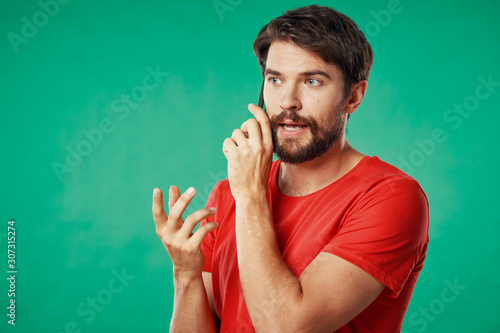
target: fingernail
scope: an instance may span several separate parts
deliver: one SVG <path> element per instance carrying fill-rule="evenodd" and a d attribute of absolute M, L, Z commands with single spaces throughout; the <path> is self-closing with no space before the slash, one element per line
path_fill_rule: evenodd
<path fill-rule="evenodd" d="M 212 212 L 216 212 L 216 208 L 214 207 L 210 207 L 210 209 Z"/>
<path fill-rule="evenodd" d="M 186 191 L 187 195 L 192 196 L 194 194 L 195 190 L 193 187 L 191 187 Z"/>
<path fill-rule="evenodd" d="M 159 197 L 160 195 L 160 190 L 156 188 L 154 190 L 154 197 Z"/>

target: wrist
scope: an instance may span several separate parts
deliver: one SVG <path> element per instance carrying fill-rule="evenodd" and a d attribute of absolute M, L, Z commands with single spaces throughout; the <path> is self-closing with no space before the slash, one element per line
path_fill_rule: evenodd
<path fill-rule="evenodd" d="M 256 205 L 256 206 L 260 206 L 264 204 L 268 204 L 266 191 L 264 188 L 264 190 L 252 192 L 245 192 L 244 194 L 234 197 L 236 208 L 245 207 Z"/>
<path fill-rule="evenodd" d="M 176 269 L 174 266 L 173 275 L 174 285 L 175 289 L 183 289 L 198 281 L 198 280 L 202 280 L 202 276 L 201 273 L 197 274 L 198 273 L 188 272 L 181 269 Z"/>

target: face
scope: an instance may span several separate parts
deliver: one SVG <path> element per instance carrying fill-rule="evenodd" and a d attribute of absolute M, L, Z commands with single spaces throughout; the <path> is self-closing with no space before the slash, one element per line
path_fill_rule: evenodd
<path fill-rule="evenodd" d="M 324 154 L 343 136 L 346 116 L 343 75 L 339 67 L 333 64 L 327 63 L 313 52 L 303 49 L 292 43 L 280 42 L 273 42 L 269 50 L 265 75 L 265 86 L 264 91 L 266 111 L 270 119 L 275 153 L 283 162 L 293 164 L 303 163 L 314 159 Z"/>

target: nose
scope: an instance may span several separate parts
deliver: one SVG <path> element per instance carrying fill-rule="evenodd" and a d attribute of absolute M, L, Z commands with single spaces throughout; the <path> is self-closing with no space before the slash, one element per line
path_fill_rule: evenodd
<path fill-rule="evenodd" d="M 301 104 L 300 102 L 299 89 L 293 84 L 288 83 L 285 87 L 280 101 L 280 107 L 284 110 L 288 110 L 292 109 L 297 111 L 301 109 Z"/>

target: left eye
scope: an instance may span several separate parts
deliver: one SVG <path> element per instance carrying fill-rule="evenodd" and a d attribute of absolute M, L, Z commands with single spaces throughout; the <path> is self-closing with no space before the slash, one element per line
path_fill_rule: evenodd
<path fill-rule="evenodd" d="M 308 79 L 307 82 L 309 85 L 317 85 L 321 82 L 319 80 L 315 79 Z"/>

